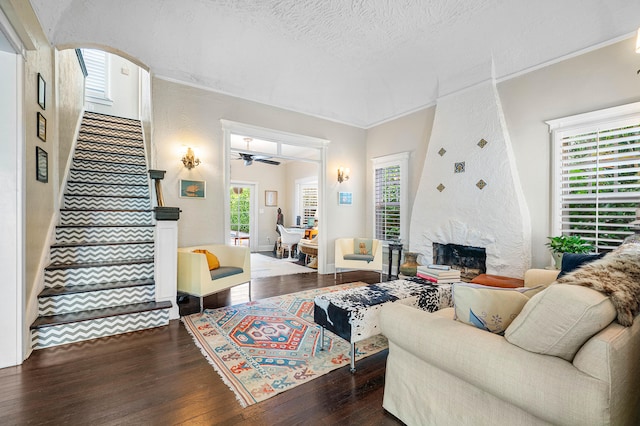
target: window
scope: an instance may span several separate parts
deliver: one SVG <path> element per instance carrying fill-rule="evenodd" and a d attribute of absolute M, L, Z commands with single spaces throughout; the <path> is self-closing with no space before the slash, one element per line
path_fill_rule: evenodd
<path fill-rule="evenodd" d="M 301 224 L 306 226 L 313 225 L 316 217 L 316 213 L 318 206 L 318 189 L 317 184 L 302 184 L 300 187 L 300 195 L 299 195 L 301 203 L 300 208 Z"/>
<path fill-rule="evenodd" d="M 87 76 L 85 80 L 86 97 L 89 101 L 93 102 L 111 104 L 112 102 L 109 97 L 109 54 L 103 51 L 90 49 L 82 49 L 83 57 L 87 71 Z"/>
<path fill-rule="evenodd" d="M 599 252 L 611 250 L 620 244 L 624 238 L 633 233 L 629 225 L 635 218 L 636 209 L 640 200 L 640 103 L 547 122 L 553 132 L 554 166 L 553 234 L 577 235 L 592 243 Z"/>
<path fill-rule="evenodd" d="M 408 165 L 408 153 L 402 153 L 373 159 L 374 174 L 373 178 L 374 184 L 373 192 L 374 196 L 374 238 L 387 242 L 391 240 L 406 240 L 407 212 L 406 176 Z"/>

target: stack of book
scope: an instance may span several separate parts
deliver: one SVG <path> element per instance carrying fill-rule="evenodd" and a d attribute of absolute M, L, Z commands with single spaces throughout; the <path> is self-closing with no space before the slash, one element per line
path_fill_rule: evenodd
<path fill-rule="evenodd" d="M 440 284 L 443 283 L 451 283 L 460 282 L 460 271 L 445 265 L 428 265 L 424 266 L 418 266 L 417 271 L 417 277 L 424 279 L 431 282 Z"/>

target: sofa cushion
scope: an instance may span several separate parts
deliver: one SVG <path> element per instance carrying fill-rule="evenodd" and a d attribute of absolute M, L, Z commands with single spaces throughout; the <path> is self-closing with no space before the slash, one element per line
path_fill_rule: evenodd
<path fill-rule="evenodd" d="M 557 278 L 559 278 L 577 269 L 581 266 L 589 263 L 599 259 L 604 256 L 605 253 L 592 254 L 592 253 L 585 254 L 575 253 L 563 253 L 562 259 L 561 270 Z"/>
<path fill-rule="evenodd" d="M 462 322 L 493 333 L 503 334 L 505 330 L 529 300 L 529 297 L 543 289 L 542 286 L 534 288 L 514 288 L 492 287 L 480 284 L 466 283 L 455 283 L 452 288 L 452 294 L 455 312 L 455 319 Z"/>
<path fill-rule="evenodd" d="M 243 273 L 243 269 L 239 267 L 225 266 L 220 267 L 210 271 L 211 279 L 214 280 L 234 275 Z"/>
<path fill-rule="evenodd" d="M 362 254 L 346 254 L 343 256 L 344 260 L 359 260 L 363 261 L 370 262 L 374 260 L 374 256 L 369 254 L 370 255 Z"/>
<path fill-rule="evenodd" d="M 201 249 L 197 249 L 192 251 L 195 253 L 205 254 L 207 261 L 209 270 L 214 270 L 220 268 L 220 263 L 218 259 L 215 255 L 211 253 L 207 250 Z"/>
<path fill-rule="evenodd" d="M 579 348 L 590 338 L 604 328 L 614 320 L 616 315 L 616 310 L 609 298 L 597 291 L 585 287 L 561 284 L 552 284 L 543 291 L 531 298 L 522 311 L 506 330 L 505 337 L 509 342 L 531 352 L 560 357 L 571 362 Z"/>
<path fill-rule="evenodd" d="M 372 255 L 372 247 L 373 243 L 372 239 L 354 238 L 354 249 L 353 253 L 361 255 Z"/>

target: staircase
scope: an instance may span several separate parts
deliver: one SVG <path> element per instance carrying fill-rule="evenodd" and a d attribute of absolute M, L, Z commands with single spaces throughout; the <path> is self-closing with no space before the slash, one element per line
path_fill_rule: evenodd
<path fill-rule="evenodd" d="M 31 326 L 32 348 L 38 349 L 165 325 L 169 322 L 170 301 L 155 303 L 154 263 L 154 232 L 146 163 L 140 121 L 87 112 L 83 118 L 60 212 L 60 225 L 56 227 L 56 242 L 50 248 L 51 263 L 44 269 L 44 289 L 38 296 L 39 316 Z"/>

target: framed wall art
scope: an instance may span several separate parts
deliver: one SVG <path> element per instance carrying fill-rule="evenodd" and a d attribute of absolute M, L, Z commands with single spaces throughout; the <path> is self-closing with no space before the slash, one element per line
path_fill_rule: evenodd
<path fill-rule="evenodd" d="M 206 181 L 188 180 L 180 180 L 180 198 L 187 198 L 204 199 L 206 196 Z"/>
<path fill-rule="evenodd" d="M 39 106 L 44 110 L 46 109 L 46 83 L 43 77 L 40 73 L 38 73 L 37 90 L 37 97 Z"/>
<path fill-rule="evenodd" d="M 46 130 L 47 122 L 45 117 L 39 112 L 37 114 L 37 131 L 38 139 L 39 137 L 42 141 L 46 142 Z"/>
<path fill-rule="evenodd" d="M 265 192 L 265 206 L 269 207 L 273 207 L 277 206 L 277 191 L 267 190 Z"/>
<path fill-rule="evenodd" d="M 48 155 L 46 151 L 39 147 L 36 147 L 36 180 L 45 183 L 49 182 L 48 181 Z"/>
<path fill-rule="evenodd" d="M 353 201 L 352 192 L 339 192 L 338 195 L 338 204 L 341 205 L 352 205 Z"/>

